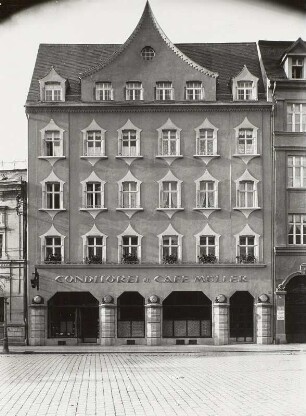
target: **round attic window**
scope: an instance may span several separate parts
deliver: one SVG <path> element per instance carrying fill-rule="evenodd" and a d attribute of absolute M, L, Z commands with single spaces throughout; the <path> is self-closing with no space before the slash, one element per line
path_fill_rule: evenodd
<path fill-rule="evenodd" d="M 155 52 L 153 48 L 149 46 L 147 46 L 143 48 L 141 52 L 141 55 L 143 59 L 148 61 L 153 59 L 155 55 Z"/>

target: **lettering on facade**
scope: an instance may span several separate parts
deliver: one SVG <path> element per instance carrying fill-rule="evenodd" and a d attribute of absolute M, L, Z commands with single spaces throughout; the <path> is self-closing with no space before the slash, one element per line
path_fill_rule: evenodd
<path fill-rule="evenodd" d="M 152 278 L 146 277 L 141 277 L 137 275 L 98 275 L 94 276 L 88 275 L 59 275 L 55 277 L 55 281 L 59 283 L 129 283 L 148 283 L 152 282 L 161 283 L 179 284 L 202 283 L 241 283 L 248 282 L 247 276 L 243 275 L 233 275 L 229 276 L 219 275 L 198 275 L 194 276 L 180 275 L 157 275 Z"/>
<path fill-rule="evenodd" d="M 284 306 L 278 306 L 277 309 L 277 320 L 281 320 L 280 321 L 285 319 L 285 310 Z"/>

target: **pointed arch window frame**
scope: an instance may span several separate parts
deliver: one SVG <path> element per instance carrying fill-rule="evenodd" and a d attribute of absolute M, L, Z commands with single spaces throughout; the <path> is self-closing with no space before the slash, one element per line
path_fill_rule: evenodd
<path fill-rule="evenodd" d="M 168 119 L 162 126 L 157 129 L 158 137 L 158 152 L 156 158 L 164 159 L 170 166 L 173 161 L 184 156 L 180 154 L 181 144 L 181 132 L 182 130 L 173 123 L 169 117 Z M 163 132 L 170 132 L 175 130 L 175 154 L 171 154 L 171 145 L 172 139 L 168 137 L 168 151 L 165 155 L 163 151 L 163 145 L 164 139 Z"/>
<path fill-rule="evenodd" d="M 97 218 L 96 217 L 100 212 L 107 211 L 107 208 L 105 208 L 105 184 L 106 182 L 101 179 L 95 172 L 92 172 L 86 179 L 80 182 L 81 184 L 82 195 L 81 199 L 82 203 L 80 210 L 81 211 L 87 211 L 93 218 Z M 101 189 L 99 194 L 101 202 L 100 207 L 89 207 L 87 203 L 87 198 L 88 194 L 87 185 L 90 183 L 99 184 L 101 185 Z M 97 192 L 92 191 L 96 194 Z"/>
<path fill-rule="evenodd" d="M 118 264 L 124 263 L 123 262 L 124 255 L 123 250 L 123 237 L 137 237 L 137 247 L 136 252 L 137 250 L 137 255 L 138 263 L 142 263 L 142 240 L 143 236 L 139 233 L 129 224 L 127 228 L 125 229 L 123 233 L 117 235 L 118 243 Z"/>
<path fill-rule="evenodd" d="M 202 159 L 205 164 L 208 164 L 212 159 L 220 157 L 220 156 L 217 151 L 218 143 L 218 128 L 216 127 L 206 118 L 198 127 L 193 130 L 195 130 L 196 138 L 196 152 L 193 156 L 196 158 L 198 158 Z M 210 155 L 209 153 L 201 154 L 200 150 L 201 130 L 213 130 L 213 135 L 212 139 L 213 147 L 213 151 Z M 208 138 L 206 138 L 206 144 L 205 146 L 207 150 L 208 141 Z"/>
<path fill-rule="evenodd" d="M 66 158 L 65 154 L 64 145 L 64 134 L 65 130 L 56 124 L 53 119 L 50 119 L 49 123 L 44 127 L 40 130 L 41 138 L 41 145 L 40 156 L 38 156 L 38 159 L 43 159 L 48 160 L 52 167 L 58 160 Z M 57 133 L 58 137 L 60 154 L 58 155 L 47 155 L 47 142 L 49 142 L 48 137 L 48 133 Z M 54 139 L 55 138 L 51 139 L 53 150 L 54 152 Z"/>
<path fill-rule="evenodd" d="M 61 239 L 60 251 L 60 255 L 61 257 L 60 261 L 56 261 L 56 263 L 64 263 L 65 257 L 65 246 L 64 248 L 65 240 L 66 236 L 62 234 L 57 230 L 53 224 L 52 225 L 47 232 L 39 236 L 40 240 L 41 256 L 41 262 L 44 263 L 48 263 L 53 261 L 47 260 L 47 254 L 46 249 L 47 245 L 46 244 L 46 237 L 55 238 L 57 237 Z"/>
<path fill-rule="evenodd" d="M 234 128 L 235 134 L 235 152 L 232 157 L 237 157 L 241 158 L 244 162 L 246 164 L 252 159 L 256 157 L 260 157 L 261 156 L 258 152 L 258 127 L 255 126 L 249 121 L 247 117 L 245 117 L 241 124 L 240 124 Z M 240 130 L 252 130 L 252 146 L 253 152 L 251 153 L 244 152 L 244 153 L 239 152 L 239 138 Z"/>
<path fill-rule="evenodd" d="M 82 140 L 82 152 L 81 159 L 87 160 L 90 164 L 94 166 L 98 160 L 101 160 L 109 158 L 106 154 L 105 147 L 106 138 L 105 138 L 107 130 L 104 129 L 93 119 L 89 125 L 84 129 L 81 130 Z M 94 132 L 94 137 L 93 141 L 95 144 L 95 137 L 96 133 L 100 133 L 101 139 L 101 154 L 96 154 L 90 155 L 88 151 L 88 139 L 90 133 L 93 134 Z"/>
<path fill-rule="evenodd" d="M 64 186 L 65 182 L 62 180 L 52 171 L 47 178 L 40 182 L 41 183 L 42 195 L 42 207 L 38 210 L 40 211 L 44 211 L 48 213 L 51 217 L 52 218 L 54 218 L 57 213 L 67 211 L 64 207 Z M 59 207 L 57 208 L 49 208 L 47 205 L 47 184 L 59 184 Z"/>
<path fill-rule="evenodd" d="M 164 247 L 163 241 L 163 237 L 177 237 L 177 261 L 172 264 L 176 265 L 182 262 L 182 256 L 183 252 L 182 248 L 183 234 L 178 233 L 170 223 L 167 228 L 161 233 L 157 235 L 159 242 L 159 263 L 161 264 L 165 264 L 165 262 L 163 250 L 165 246 Z M 171 252 L 170 255 L 172 254 Z"/>
<path fill-rule="evenodd" d="M 215 250 L 216 263 L 219 263 L 220 256 L 219 253 L 219 243 L 220 237 L 221 235 L 217 233 L 211 228 L 209 224 L 206 224 L 202 230 L 198 233 L 194 235 L 194 236 L 196 240 L 196 263 L 201 264 L 203 264 L 199 261 L 200 253 L 200 247 L 201 249 L 200 242 L 200 238 L 204 236 L 208 236 L 209 237 L 211 236 L 215 238 L 215 246 L 214 244 Z M 211 263 L 206 263 L 209 264 Z"/>
<path fill-rule="evenodd" d="M 236 204 L 234 208 L 232 209 L 241 211 L 245 216 L 247 219 L 251 213 L 257 210 L 260 210 L 261 208 L 258 203 L 258 186 L 259 180 L 258 180 L 246 169 L 242 175 L 237 179 L 235 180 L 236 190 Z M 240 202 L 241 192 L 240 185 L 244 182 L 252 182 L 253 184 L 253 206 L 240 206 Z"/>
<path fill-rule="evenodd" d="M 118 134 L 118 153 L 116 157 L 116 158 L 124 160 L 128 165 L 131 165 L 133 161 L 138 159 L 142 159 L 143 157 L 141 154 L 141 135 L 142 129 L 141 129 L 134 125 L 132 121 L 129 118 L 126 123 L 121 128 L 117 130 Z M 129 154 L 131 155 L 124 155 L 123 148 L 124 135 L 124 131 L 135 131 L 136 140 L 135 147 L 135 155 Z M 129 146 L 129 150 L 131 154 L 131 146 Z M 130 143 L 130 138 L 129 140 L 129 145 Z"/>
<path fill-rule="evenodd" d="M 178 179 L 173 173 L 169 170 L 167 174 L 161 179 L 157 182 L 159 186 L 159 204 L 158 208 L 156 208 L 157 211 L 161 211 L 165 212 L 168 217 L 171 218 L 176 212 L 183 211 L 182 204 L 182 185 L 183 181 Z M 163 202 L 165 194 L 164 184 L 166 183 L 170 183 L 174 181 L 177 185 L 176 196 L 177 202 L 177 206 L 175 207 L 164 207 L 164 202 Z M 171 198 L 171 189 L 169 189 L 169 198 Z"/>
<path fill-rule="evenodd" d="M 240 101 L 245 102 L 254 101 L 258 101 L 258 84 L 259 78 L 255 76 L 250 72 L 246 66 L 245 64 L 242 69 L 238 75 L 232 79 L 232 91 L 233 101 Z M 242 82 L 247 82 L 251 83 L 251 95 L 248 99 L 247 94 L 246 89 L 244 88 L 239 87 L 239 83 L 241 83 Z M 240 90 L 244 90 L 244 95 L 246 98 L 241 99 L 240 97 L 239 99 L 239 91 L 242 91 Z"/>
<path fill-rule="evenodd" d="M 238 233 L 234 235 L 236 244 L 236 263 L 245 266 L 245 264 L 255 264 L 261 262 L 262 252 L 260 245 L 260 241 L 261 235 L 255 232 L 249 225 L 250 224 L 246 224 L 244 228 Z M 254 249 L 254 253 L 255 261 L 251 263 L 252 262 L 244 262 L 240 260 L 242 255 L 241 256 L 240 247 L 240 237 L 254 237 Z"/>
<path fill-rule="evenodd" d="M 196 206 L 193 210 L 202 212 L 205 217 L 209 217 L 211 213 L 215 212 L 220 210 L 218 203 L 219 181 L 210 174 L 207 169 L 206 169 L 203 175 L 196 180 L 195 179 L 196 189 Z M 201 207 L 200 199 L 201 195 L 200 196 L 201 190 L 200 191 L 201 182 L 213 182 L 214 184 L 214 188 L 213 193 L 214 203 L 212 207 Z"/>
<path fill-rule="evenodd" d="M 64 78 L 58 74 L 58 73 L 52 65 L 49 72 L 45 77 L 44 77 L 39 80 L 40 90 L 40 99 L 42 102 L 51 103 L 57 103 L 64 102 L 66 99 L 66 89 L 67 79 Z M 46 97 L 46 90 L 47 92 L 46 86 L 51 85 L 53 84 L 57 84 L 59 85 L 60 93 L 60 99 L 58 100 L 47 100 Z"/>
<path fill-rule="evenodd" d="M 138 212 L 143 211 L 143 208 L 141 206 L 141 187 L 142 181 L 139 180 L 129 171 L 122 179 L 117 182 L 118 184 L 118 206 L 115 211 L 121 211 L 123 212 L 130 218 L 135 214 Z M 136 201 L 135 207 L 124 207 L 123 198 L 124 198 L 123 193 L 124 192 L 123 185 L 125 183 L 136 183 L 135 199 Z M 128 193 L 133 192 L 135 191 L 128 191 Z M 130 196 L 128 196 L 128 197 L 130 201 Z"/>
<path fill-rule="evenodd" d="M 102 238 L 102 250 L 101 263 L 104 264 L 106 263 L 107 255 L 107 240 L 108 236 L 103 233 L 99 230 L 95 224 L 94 224 L 92 228 L 86 233 L 81 236 L 83 245 L 83 262 L 87 264 L 91 264 L 89 262 L 90 258 L 88 248 L 88 237 L 98 237 Z"/>

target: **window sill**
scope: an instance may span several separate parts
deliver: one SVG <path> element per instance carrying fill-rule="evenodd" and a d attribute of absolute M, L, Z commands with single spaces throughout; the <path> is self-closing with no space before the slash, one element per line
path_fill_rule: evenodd
<path fill-rule="evenodd" d="M 219 154 L 205 155 L 199 155 L 197 154 L 192 156 L 195 158 L 202 159 L 205 164 L 207 165 L 212 159 L 220 157 L 220 155 Z"/>
<path fill-rule="evenodd" d="M 169 218 L 173 218 L 171 217 L 177 212 L 182 211 L 185 209 L 183 208 L 156 208 L 156 211 L 163 211 Z"/>
<path fill-rule="evenodd" d="M 233 154 L 233 157 L 237 157 L 242 159 L 246 165 L 251 159 L 262 156 L 259 154 Z"/>
<path fill-rule="evenodd" d="M 46 160 L 50 162 L 49 163 L 53 166 L 58 160 L 63 160 L 67 158 L 64 156 L 39 156 L 38 159 Z"/>
<path fill-rule="evenodd" d="M 159 159 L 163 159 L 169 164 L 167 165 L 171 165 L 174 160 L 181 158 L 183 158 L 183 155 L 163 155 L 159 154 L 155 156 Z"/>
<path fill-rule="evenodd" d="M 100 208 L 80 208 L 79 210 L 84 212 L 88 212 L 93 218 L 97 218 L 95 217 L 101 212 L 107 211 L 107 208 L 102 207 Z"/>
<path fill-rule="evenodd" d="M 55 215 L 61 212 L 65 212 L 67 210 L 62 208 L 60 209 L 52 209 L 44 208 L 40 208 L 39 211 L 47 212 L 51 217 L 52 219 L 56 216 Z"/>
<path fill-rule="evenodd" d="M 134 160 L 138 159 L 142 159 L 143 157 L 142 155 L 132 156 L 128 156 L 118 155 L 114 157 L 117 159 L 121 159 L 125 161 L 128 165 L 131 165 Z"/>
<path fill-rule="evenodd" d="M 207 218 L 211 215 L 210 214 L 216 211 L 220 211 L 221 209 L 222 208 L 215 207 L 207 208 L 197 207 L 192 209 L 195 211 L 199 211 L 203 213 L 206 218 Z"/>
<path fill-rule="evenodd" d="M 121 211 L 123 212 L 130 218 L 136 213 L 144 210 L 142 209 L 144 208 L 139 207 L 135 208 L 116 208 L 116 211 Z"/>
<path fill-rule="evenodd" d="M 306 191 L 306 187 L 287 187 L 287 190 L 290 191 L 300 192 L 304 192 Z"/>
<path fill-rule="evenodd" d="M 98 156 L 98 155 L 89 156 L 91 155 L 83 155 L 79 158 L 86 160 L 93 166 L 100 160 L 108 159 L 108 156 L 102 155 Z"/>
<path fill-rule="evenodd" d="M 254 211 L 262 209 L 259 207 L 250 207 L 246 208 L 242 207 L 235 207 L 232 209 L 240 211 L 244 214 L 246 218 L 248 218 L 250 214 Z"/>

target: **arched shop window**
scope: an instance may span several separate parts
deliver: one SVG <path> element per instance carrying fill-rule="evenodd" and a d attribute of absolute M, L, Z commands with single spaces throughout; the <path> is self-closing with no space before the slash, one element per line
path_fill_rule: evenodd
<path fill-rule="evenodd" d="M 180 338 L 210 338 L 212 335 L 212 304 L 210 300 L 203 292 L 182 291 L 173 292 L 163 301 L 163 337 Z"/>
<path fill-rule="evenodd" d="M 250 293 L 246 291 L 237 291 L 231 296 L 230 301 L 230 337 L 235 339 L 236 341 L 245 342 L 252 342 L 253 340 L 254 325 L 253 320 L 254 299 Z"/>
<path fill-rule="evenodd" d="M 118 338 L 141 338 L 145 337 L 145 317 L 144 298 L 137 292 L 125 292 L 118 297 L 117 306 L 117 334 Z"/>
<path fill-rule="evenodd" d="M 287 285 L 285 289 L 287 293 L 285 299 L 285 318 L 286 336 L 287 342 L 292 343 L 306 343 L 306 275 L 297 275 L 290 280 Z"/>
<path fill-rule="evenodd" d="M 96 342 L 98 337 L 99 319 L 99 303 L 97 299 L 88 292 L 57 292 L 48 302 L 48 334 L 49 338 L 76 338 L 81 339 L 82 342 Z"/>

